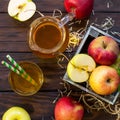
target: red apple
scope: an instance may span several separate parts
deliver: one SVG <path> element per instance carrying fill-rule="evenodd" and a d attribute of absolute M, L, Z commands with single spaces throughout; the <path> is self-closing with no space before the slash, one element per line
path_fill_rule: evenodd
<path fill-rule="evenodd" d="M 93 8 L 94 0 L 64 0 L 64 4 L 65 8 L 68 13 L 72 13 L 70 12 L 74 13 L 76 18 L 81 19 L 85 18 L 89 16 L 90 16 L 91 13 Z"/>
<path fill-rule="evenodd" d="M 93 57 L 93 58 L 96 62 L 97 63 L 103 65 L 110 65 L 114 63 L 117 58 L 117 57 L 119 53 L 119 46 L 117 42 L 112 38 L 107 36 L 101 36 L 99 37 L 98 37 L 91 42 L 88 47 L 88 54 Z"/>
<path fill-rule="evenodd" d="M 109 66 L 102 65 L 97 67 L 93 70 L 93 71 L 90 76 L 89 83 L 90 86 L 95 93 L 102 95 L 109 95 L 116 91 L 120 83 L 120 77 L 117 72 L 116 69 L 113 68 Z"/>
<path fill-rule="evenodd" d="M 55 120 L 82 120 L 84 113 L 84 109 L 82 105 L 76 101 L 69 97 L 63 97 L 61 98 L 60 98 L 57 102 L 55 106 L 54 114 L 55 116 Z"/>

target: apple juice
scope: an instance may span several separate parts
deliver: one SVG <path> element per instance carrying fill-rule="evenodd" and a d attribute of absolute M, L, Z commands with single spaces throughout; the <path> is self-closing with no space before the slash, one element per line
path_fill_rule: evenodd
<path fill-rule="evenodd" d="M 37 55 L 42 58 L 51 58 L 56 57 L 54 56 L 60 52 L 63 52 L 66 48 L 69 40 L 68 37 L 69 39 L 69 34 L 68 30 L 65 26 L 61 27 L 59 27 L 59 20 L 54 17 L 46 16 L 45 17 L 41 17 L 36 19 L 31 25 L 29 33 L 29 46 L 32 51 Z"/>
<path fill-rule="evenodd" d="M 28 74 L 32 77 L 30 78 L 33 78 L 37 85 L 34 85 L 28 81 L 23 78 L 19 75 L 11 71 L 9 75 L 9 82 L 10 84 L 12 89 L 17 93 L 23 96 L 27 96 L 35 94 L 40 89 L 42 85 L 44 80 L 43 78 L 43 74 L 41 69 L 34 63 L 26 61 L 27 62 L 20 62 L 19 64 L 26 72 Z"/>

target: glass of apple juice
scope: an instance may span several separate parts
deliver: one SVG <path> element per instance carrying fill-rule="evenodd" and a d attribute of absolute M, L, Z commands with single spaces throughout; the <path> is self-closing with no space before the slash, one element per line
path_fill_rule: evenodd
<path fill-rule="evenodd" d="M 10 71 L 9 76 L 9 81 L 10 85 L 13 90 L 14 91 L 18 94 L 24 96 L 29 96 L 34 94 L 38 92 L 42 86 L 42 85 L 44 81 L 43 73 L 39 66 L 36 64 L 32 62 L 28 61 L 21 61 L 23 62 L 19 62 L 19 65 L 24 69 L 27 74 L 29 74 L 29 76 L 33 79 L 36 84 L 37 85 L 33 85 L 32 83 L 28 81 L 24 78 L 12 71 Z"/>

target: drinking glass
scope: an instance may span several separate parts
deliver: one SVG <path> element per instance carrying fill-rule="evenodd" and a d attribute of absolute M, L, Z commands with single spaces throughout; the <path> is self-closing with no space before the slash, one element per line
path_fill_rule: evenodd
<path fill-rule="evenodd" d="M 19 62 L 19 64 L 31 78 L 35 81 L 36 85 L 34 85 L 30 82 L 25 79 L 19 75 L 12 71 L 10 71 L 9 76 L 9 81 L 10 85 L 13 90 L 14 91 L 18 94 L 23 96 L 27 96 L 32 95 L 38 92 L 42 86 L 44 81 L 43 73 L 40 67 L 36 64 L 32 62 L 28 61 L 21 61 L 23 62 Z"/>

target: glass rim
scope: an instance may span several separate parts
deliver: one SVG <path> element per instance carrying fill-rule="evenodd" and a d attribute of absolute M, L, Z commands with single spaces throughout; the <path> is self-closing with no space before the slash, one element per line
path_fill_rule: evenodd
<path fill-rule="evenodd" d="M 39 80 L 40 84 L 39 87 L 35 90 L 31 92 L 26 92 L 22 93 L 24 92 L 18 89 L 17 90 L 15 86 L 14 88 L 14 84 L 13 86 L 12 81 L 11 75 L 13 74 L 17 74 L 12 71 L 10 71 L 8 75 L 8 79 L 11 89 L 16 93 L 22 96 L 28 96 L 33 95 L 39 91 L 42 86 L 44 81 L 44 77 L 42 69 L 35 63 L 30 61 L 21 61 L 17 63 L 22 66 L 21 64 L 31 64 L 35 66 L 39 71 L 41 74 L 41 83 Z"/>

